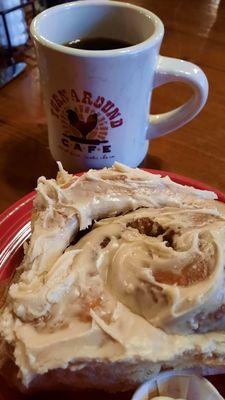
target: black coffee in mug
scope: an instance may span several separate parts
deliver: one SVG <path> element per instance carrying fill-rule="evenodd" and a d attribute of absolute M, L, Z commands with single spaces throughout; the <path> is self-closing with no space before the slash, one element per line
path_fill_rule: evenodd
<path fill-rule="evenodd" d="M 64 43 L 64 46 L 78 49 L 87 50 L 111 50 L 124 48 L 132 46 L 132 44 L 122 40 L 110 38 L 101 37 L 97 37 L 95 38 L 85 38 L 72 40 L 68 42 Z"/>

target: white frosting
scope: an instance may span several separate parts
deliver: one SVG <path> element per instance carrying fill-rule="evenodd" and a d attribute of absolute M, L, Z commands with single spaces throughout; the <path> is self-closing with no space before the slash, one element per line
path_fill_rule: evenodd
<path fill-rule="evenodd" d="M 116 164 L 112 169 L 89 172 L 81 177 L 73 177 L 61 169 L 56 181 L 39 178 L 33 221 L 33 233 L 21 267 L 23 271 L 17 282 L 10 286 L 6 305 L 3 309 L 0 321 L 0 332 L 3 340 L 13 346 L 15 360 L 24 384 L 28 385 L 35 375 L 57 368 L 76 368 L 76 360 L 83 359 L 131 360 L 137 357 L 159 363 L 173 362 L 189 352 L 208 354 L 216 351 L 225 352 L 224 318 L 220 317 L 225 303 L 224 281 L 225 222 L 222 208 L 217 206 L 215 193 L 196 190 L 173 183 L 170 179 L 135 170 Z M 94 219 L 101 220 L 74 245 L 70 244 L 77 232 L 89 226 Z M 146 225 L 148 220 L 147 235 L 139 232 Z M 125 215 L 115 217 L 115 215 L 132 211 Z"/>

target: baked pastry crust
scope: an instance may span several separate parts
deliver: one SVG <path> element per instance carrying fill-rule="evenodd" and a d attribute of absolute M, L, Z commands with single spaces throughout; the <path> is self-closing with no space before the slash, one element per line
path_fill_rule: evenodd
<path fill-rule="evenodd" d="M 225 364 L 225 320 L 224 265 L 225 243 L 225 205 L 217 201 L 215 193 L 198 190 L 173 183 L 169 178 L 115 164 L 113 168 L 97 171 L 91 170 L 79 178 L 69 175 L 61 168 L 56 180 L 39 179 L 32 220 L 32 236 L 25 250 L 25 256 L 1 308 L 0 329 L 1 374 L 5 376 L 11 376 L 21 390 L 33 390 L 42 388 L 99 389 L 118 391 L 131 389 L 161 370 L 171 368 L 205 367 L 220 368 Z"/>

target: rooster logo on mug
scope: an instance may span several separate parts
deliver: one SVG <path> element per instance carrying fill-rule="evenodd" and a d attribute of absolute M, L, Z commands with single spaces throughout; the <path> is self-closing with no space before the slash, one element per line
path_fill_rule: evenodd
<path fill-rule="evenodd" d="M 108 130 L 107 122 L 104 116 L 99 112 L 97 112 L 90 106 L 77 105 L 76 107 L 67 109 L 66 114 L 67 121 L 63 118 L 64 129 L 69 124 L 66 128 L 70 130 L 69 136 L 70 140 L 78 143 L 93 144 L 107 143 L 106 137 Z"/>
<path fill-rule="evenodd" d="M 91 146 L 91 151 L 95 150 L 97 146 L 101 146 L 103 152 L 110 152 L 110 147 L 108 144 L 108 134 L 109 128 L 116 128 L 124 124 L 119 108 L 110 100 L 108 100 L 101 96 L 94 97 L 91 92 L 85 91 L 79 92 L 72 88 L 70 91 L 63 90 L 59 90 L 51 96 L 50 104 L 51 106 L 51 114 L 57 118 L 62 128 L 62 145 L 67 148 L 72 146 L 73 150 L 82 150 L 82 146 L 87 145 Z"/>

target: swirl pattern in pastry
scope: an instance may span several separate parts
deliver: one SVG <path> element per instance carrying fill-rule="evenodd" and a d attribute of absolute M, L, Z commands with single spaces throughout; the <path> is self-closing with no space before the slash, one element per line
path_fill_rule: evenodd
<path fill-rule="evenodd" d="M 179 366 L 182 360 L 189 360 L 192 365 L 199 365 L 198 356 L 203 357 L 207 366 L 213 351 L 219 366 L 225 358 L 225 322 L 224 275 L 225 229 L 224 206 L 217 201 L 214 193 L 198 190 L 173 183 L 168 177 L 164 178 L 117 164 L 112 169 L 89 172 L 81 177 L 74 177 L 61 170 L 56 180 L 39 179 L 36 199 L 34 205 L 32 236 L 21 265 L 19 278 L 11 284 L 5 304 L 1 311 L 0 327 L 1 341 L 5 349 L 10 345 L 10 355 L 14 360 L 24 385 L 29 386 L 35 378 L 60 369 L 71 371 L 84 369 L 94 361 L 127 366 L 124 371 L 129 371 L 128 365 L 148 365 L 148 370 L 158 370 L 163 367 Z M 89 371 L 87 387 L 91 380 Z M 139 373 L 139 381 L 145 377 Z M 90 232 L 85 230 L 91 226 Z"/>

